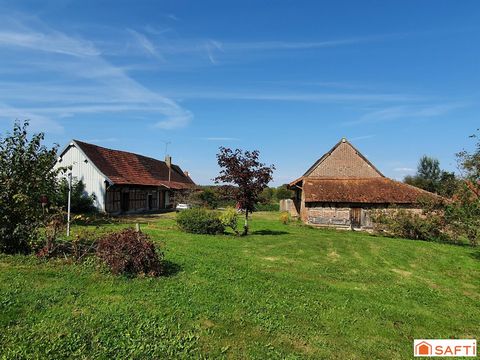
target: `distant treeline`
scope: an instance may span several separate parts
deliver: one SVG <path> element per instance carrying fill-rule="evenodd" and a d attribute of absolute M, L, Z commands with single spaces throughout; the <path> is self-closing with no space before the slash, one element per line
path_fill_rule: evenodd
<path fill-rule="evenodd" d="M 176 197 L 176 203 L 187 203 L 195 207 L 204 207 L 212 209 L 230 207 L 236 207 L 235 192 L 238 190 L 233 186 L 220 186 L 210 185 L 208 186 L 199 186 L 195 189 Z M 286 184 L 278 187 L 268 187 L 263 190 L 261 194 L 260 199 L 256 206 L 257 211 L 278 211 L 279 207 L 279 201 L 283 199 L 288 199 L 293 196 L 293 192 L 287 188 Z"/>

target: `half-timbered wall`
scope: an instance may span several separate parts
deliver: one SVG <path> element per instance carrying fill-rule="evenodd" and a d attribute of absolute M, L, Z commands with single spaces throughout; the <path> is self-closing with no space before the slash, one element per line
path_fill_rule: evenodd
<path fill-rule="evenodd" d="M 326 226 L 342 228 L 351 228 L 353 218 L 357 213 L 359 217 L 359 224 L 353 223 L 353 228 L 371 229 L 374 225 L 369 214 L 373 210 L 395 211 L 399 208 L 403 208 L 414 213 L 420 214 L 423 210 L 413 207 L 407 205 L 403 206 L 390 207 L 386 204 L 354 204 L 332 203 L 306 203 L 305 206 L 304 218 L 302 220 L 311 225 L 320 226 Z"/>
<path fill-rule="evenodd" d="M 170 191 L 161 188 L 151 187 L 125 187 L 114 186 L 107 189 L 106 204 L 106 211 L 109 213 L 129 213 L 160 210 L 171 208 L 173 206 L 168 202 L 174 198 L 170 195 L 169 196 Z"/>

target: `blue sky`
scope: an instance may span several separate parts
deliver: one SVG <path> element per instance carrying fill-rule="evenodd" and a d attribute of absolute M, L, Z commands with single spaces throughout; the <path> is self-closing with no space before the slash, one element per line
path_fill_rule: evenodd
<path fill-rule="evenodd" d="M 185 1 L 118 1 L 0 1 L 0 133 L 10 129 L 14 119 L 30 118 L 34 131 L 45 131 L 47 143 L 64 145 L 73 138 L 160 158 L 164 157 L 166 140 L 171 142 L 168 151 L 179 165 L 190 172 L 198 183 L 207 185 L 218 172 L 215 155 L 219 146 L 260 149 L 264 162 L 276 164 L 274 185 L 286 183 L 300 176 L 318 158 L 344 136 L 360 149 L 385 175 L 399 179 L 414 170 L 420 156 L 427 154 L 438 158 L 445 169 L 454 170 L 456 166 L 454 154 L 471 143 L 468 138 L 480 125 L 480 1 Z"/>

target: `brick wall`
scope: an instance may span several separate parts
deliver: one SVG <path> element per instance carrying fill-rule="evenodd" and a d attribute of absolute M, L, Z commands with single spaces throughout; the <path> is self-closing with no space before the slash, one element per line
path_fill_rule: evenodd
<path fill-rule="evenodd" d="M 328 156 L 310 173 L 309 177 L 349 178 L 347 177 L 361 178 L 380 177 L 381 175 L 367 162 L 363 159 L 349 143 L 346 142 L 341 144 Z"/>

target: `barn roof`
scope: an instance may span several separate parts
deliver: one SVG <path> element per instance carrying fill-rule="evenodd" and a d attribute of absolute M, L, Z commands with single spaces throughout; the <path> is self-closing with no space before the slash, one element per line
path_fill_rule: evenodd
<path fill-rule="evenodd" d="M 440 201 L 441 197 L 419 188 L 383 177 L 369 178 L 317 178 L 305 177 L 303 183 L 303 190 L 305 193 L 305 202 L 327 202 L 350 203 L 405 204 L 412 204 L 416 203 L 420 200 L 425 199 Z"/>
<path fill-rule="evenodd" d="M 195 186 L 193 180 L 186 174 L 182 170 L 178 165 L 171 164 L 171 181 L 169 181 L 169 168 L 165 162 L 156 159 L 133 153 L 124 151 L 110 149 L 76 140 L 72 142 L 77 146 L 96 167 L 99 171 L 109 179 L 111 183 L 118 185 L 131 185 L 162 186 L 174 189 L 186 189 Z"/>

